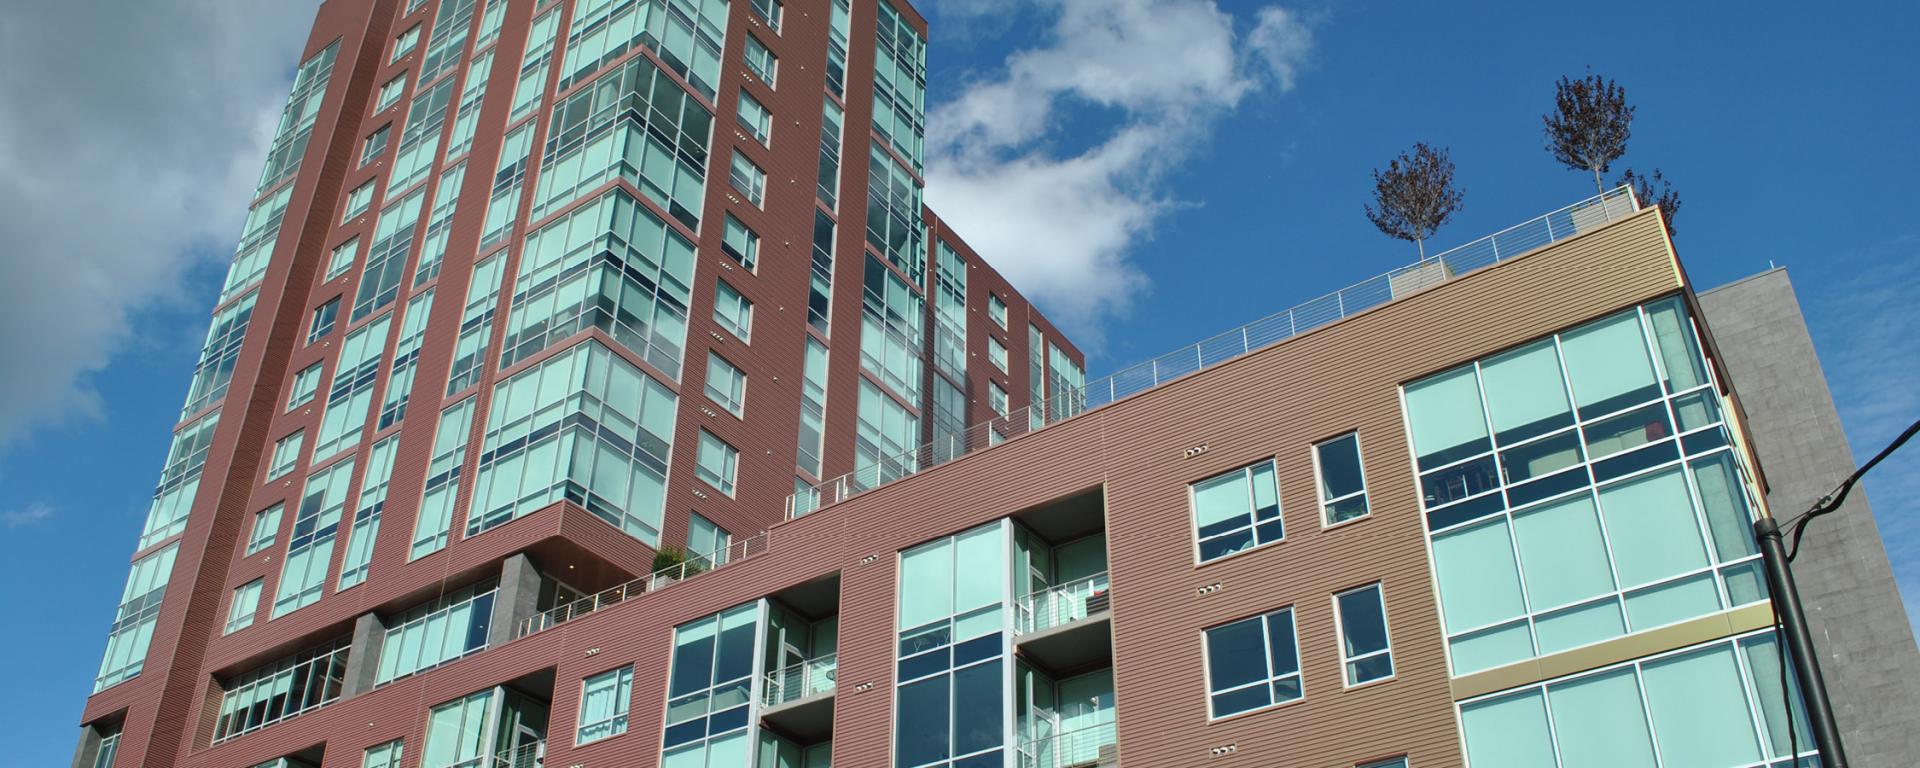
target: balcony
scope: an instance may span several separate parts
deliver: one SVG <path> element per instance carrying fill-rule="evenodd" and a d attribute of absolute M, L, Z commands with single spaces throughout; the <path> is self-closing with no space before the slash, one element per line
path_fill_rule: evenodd
<path fill-rule="evenodd" d="M 834 696 L 836 689 L 839 579 L 838 574 L 786 589 L 768 597 L 765 629 L 767 654 L 761 665 L 759 717 L 766 730 L 776 734 L 788 749 L 803 751 L 813 749 L 830 740 L 833 732 Z"/>
<path fill-rule="evenodd" d="M 543 768 L 546 743 L 542 740 L 527 743 L 501 750 L 494 755 L 490 768 Z"/>
<path fill-rule="evenodd" d="M 1491 265 L 1517 257 L 1562 240 L 1603 228 L 1641 210 L 1631 188 L 1623 186 L 1274 314 L 1162 356 L 1120 370 L 1075 390 L 1050 393 L 1046 400 L 966 429 L 963 434 L 892 457 L 885 457 L 862 470 L 828 479 L 789 496 L 786 515 L 795 518 L 886 484 L 914 472 L 1036 430 L 1242 356 Z"/>
<path fill-rule="evenodd" d="M 761 718 L 769 726 L 800 743 L 813 743 L 830 737 L 832 732 L 833 696 L 836 688 L 837 654 L 829 654 L 780 668 L 766 674 L 763 680 Z"/>
<path fill-rule="evenodd" d="M 1063 676 L 1111 664 L 1111 590 L 1105 571 L 1026 595 L 1016 602 L 1016 645 L 1022 656 L 1058 675 Z"/>
<path fill-rule="evenodd" d="M 682 562 L 598 592 L 563 601 L 521 621 L 515 626 L 513 638 L 518 639 L 585 616 L 700 575 L 764 553 L 768 547 L 768 533 L 763 532 L 752 537 L 733 540 L 722 550 L 710 553 L 695 553 Z"/>
<path fill-rule="evenodd" d="M 1022 742 L 1018 749 L 1019 768 L 1081 768 L 1119 766 L 1115 724 L 1111 721 Z"/>

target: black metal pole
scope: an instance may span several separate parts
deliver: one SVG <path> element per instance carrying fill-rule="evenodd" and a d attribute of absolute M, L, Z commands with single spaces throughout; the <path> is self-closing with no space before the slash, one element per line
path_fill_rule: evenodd
<path fill-rule="evenodd" d="M 1781 531 L 1772 517 L 1762 517 L 1752 525 L 1762 554 L 1773 603 L 1783 627 L 1788 650 L 1787 656 L 1794 669 L 1823 768 L 1847 768 L 1842 742 L 1818 663 L 1818 659 L 1785 552 Z"/>

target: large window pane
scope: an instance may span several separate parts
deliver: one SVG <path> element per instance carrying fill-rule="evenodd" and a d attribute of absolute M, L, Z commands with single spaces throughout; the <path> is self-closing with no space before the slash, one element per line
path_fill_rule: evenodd
<path fill-rule="evenodd" d="M 1474 366 L 1467 365 L 1406 387 L 1405 394 L 1411 432 L 1419 465 L 1423 469 L 1450 463 L 1488 450 L 1486 422 L 1480 409 L 1480 396 Z"/>
<path fill-rule="evenodd" d="M 1552 686 L 1548 695 L 1563 768 L 1655 768 L 1656 764 L 1637 682 L 1632 668 L 1623 668 L 1614 671 Z"/>
<path fill-rule="evenodd" d="M 1680 298 L 1676 297 L 1646 307 L 1647 314 L 1670 392 L 1678 392 L 1707 382 L 1707 376 L 1684 304 Z"/>
<path fill-rule="evenodd" d="M 1549 339 L 1487 359 L 1482 364 L 1482 379 L 1490 418 L 1498 440 L 1504 445 L 1569 425 L 1573 422 L 1554 342 Z"/>
<path fill-rule="evenodd" d="M 1489 522 L 1434 537 L 1433 551 L 1444 613 L 1449 631 L 1460 632 L 1523 615 L 1526 610 L 1506 519 L 1497 518 Z"/>
<path fill-rule="evenodd" d="M 1742 765 L 1760 758 L 1751 716 L 1730 645 L 1719 646 L 1650 662 L 1644 666 L 1644 681 L 1659 750 L 1666 766 L 1715 766 Z"/>
<path fill-rule="evenodd" d="M 1554 751 L 1542 694 L 1537 690 L 1468 705 L 1461 709 L 1461 725 L 1469 763 L 1475 768 L 1538 768 L 1555 765 Z"/>
<path fill-rule="evenodd" d="M 1583 418 L 1589 418 L 1656 397 L 1659 392 L 1643 335 L 1637 311 L 1629 311 L 1579 328 L 1562 335 L 1562 345 L 1576 403 Z"/>
<path fill-rule="evenodd" d="M 1514 514 L 1514 532 L 1522 561 L 1529 564 L 1525 571 L 1527 592 L 1535 609 L 1551 608 L 1612 591 L 1615 587 L 1608 565 L 1605 545 L 1592 499 L 1584 494 L 1540 505 Z"/>
<path fill-rule="evenodd" d="M 1609 486 L 1600 491 L 1600 502 L 1617 571 L 1623 586 L 1629 587 L 1649 583 L 1707 565 L 1705 548 L 1681 471 L 1676 468 Z"/>

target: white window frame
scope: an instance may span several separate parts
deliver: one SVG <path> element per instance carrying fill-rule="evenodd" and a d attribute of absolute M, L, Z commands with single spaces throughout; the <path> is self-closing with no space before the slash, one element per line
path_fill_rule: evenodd
<path fill-rule="evenodd" d="M 1335 643 L 1340 656 L 1343 687 L 1349 689 L 1369 686 L 1396 679 L 1399 669 L 1392 656 L 1393 650 L 1390 621 L 1386 604 L 1383 582 L 1378 581 L 1333 593 L 1330 600 L 1335 622 Z M 1370 590 L 1378 590 L 1382 629 L 1387 641 L 1386 648 L 1354 657 L 1348 657 L 1345 646 L 1345 632 L 1340 601 L 1340 597 Z M 1383 655 L 1387 657 L 1389 665 L 1389 673 L 1385 676 L 1357 683 L 1351 680 L 1347 667 L 1350 663 Z"/>
<path fill-rule="evenodd" d="M 1285 506 L 1280 487 L 1277 457 L 1267 457 L 1230 470 L 1215 473 L 1187 483 L 1188 516 L 1192 535 L 1194 562 L 1196 566 L 1207 565 L 1287 541 L 1285 521 Z M 1254 543 L 1247 548 L 1209 559 L 1203 558 L 1200 545 L 1202 540 L 1195 494 L 1196 486 L 1226 475 L 1238 472 L 1248 476 L 1249 509 L 1258 511 L 1252 504 L 1251 470 L 1265 463 L 1273 466 L 1276 505 L 1279 510 L 1278 520 L 1282 527 L 1282 536 L 1271 541 L 1260 542 L 1256 530 L 1262 521 L 1252 518 L 1246 527 L 1228 533 L 1245 530 L 1252 534 Z M 1216 537 L 1228 535 L 1218 533 Z"/>
<path fill-rule="evenodd" d="M 1311 444 L 1311 454 L 1319 513 L 1319 520 L 1322 530 L 1336 528 L 1373 517 L 1365 472 L 1366 460 L 1357 429 Z M 1321 465 L 1320 448 L 1350 436 L 1353 440 L 1356 460 L 1359 465 L 1361 490 L 1333 499 L 1328 499 Z M 1331 506 L 1356 497 L 1366 498 L 1367 505 L 1364 513 L 1345 520 L 1334 522 L 1330 521 L 1329 513 Z"/>
<path fill-rule="evenodd" d="M 1233 719 L 1307 701 L 1307 688 L 1304 675 L 1305 664 L 1300 652 L 1298 607 L 1291 604 L 1253 615 L 1211 625 L 1202 629 L 1200 640 L 1203 662 L 1203 678 L 1210 677 L 1211 660 L 1207 635 L 1208 631 L 1253 619 L 1260 620 L 1262 640 L 1261 652 L 1265 658 L 1268 676 L 1261 681 L 1219 691 L 1211 689 L 1211 680 L 1203 680 L 1209 722 Z M 1224 715 L 1216 714 L 1213 709 L 1213 699 L 1217 694 L 1253 688 L 1257 685 L 1270 686 L 1276 681 L 1288 677 L 1298 678 L 1302 694 L 1296 698 Z M 1271 645 L 1267 617 L 1283 611 L 1289 612 L 1297 668 L 1293 673 L 1276 677 L 1272 675 Z"/>

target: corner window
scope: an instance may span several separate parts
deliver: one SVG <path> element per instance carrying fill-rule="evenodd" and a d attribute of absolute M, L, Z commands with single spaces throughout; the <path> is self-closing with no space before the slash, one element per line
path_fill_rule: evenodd
<path fill-rule="evenodd" d="M 267 549 L 273 544 L 276 538 L 284 505 L 276 502 L 272 507 L 256 512 L 245 555 L 251 556 Z"/>
<path fill-rule="evenodd" d="M 324 280 L 329 281 L 342 275 L 349 271 L 356 261 L 359 248 L 359 238 L 355 236 L 335 248 L 331 253 L 327 270 Z"/>
<path fill-rule="evenodd" d="M 770 111 L 743 89 L 738 96 L 736 119 L 738 124 L 763 145 L 769 145 L 772 122 Z"/>
<path fill-rule="evenodd" d="M 737 262 L 750 271 L 755 268 L 760 240 L 759 236 L 729 213 L 724 219 L 724 227 L 722 249 Z"/>
<path fill-rule="evenodd" d="M 746 384 L 746 375 L 727 361 L 716 354 L 710 353 L 707 372 L 705 393 L 707 397 L 723 407 L 735 416 L 742 416 L 744 407 L 744 388 Z"/>
<path fill-rule="evenodd" d="M 738 450 L 703 429 L 699 441 L 695 470 L 696 477 L 729 496 L 733 496 L 738 455 Z"/>
<path fill-rule="evenodd" d="M 390 124 L 380 128 L 363 140 L 363 148 L 360 160 L 360 165 L 364 165 L 370 162 L 375 158 L 383 154 L 387 146 L 391 127 Z"/>
<path fill-rule="evenodd" d="M 1334 598 L 1342 662 L 1347 687 L 1393 677 L 1394 669 L 1381 586 L 1376 584 L 1337 594 Z"/>
<path fill-rule="evenodd" d="M 256 614 L 263 587 L 263 579 L 256 579 L 236 588 L 232 594 L 229 611 L 223 634 L 230 634 L 251 625 Z"/>
<path fill-rule="evenodd" d="M 417 43 L 421 34 L 420 25 L 416 24 L 398 36 L 395 40 L 393 51 L 389 58 L 389 63 L 396 61 L 413 50 Z"/>
<path fill-rule="evenodd" d="M 370 180 L 353 189 L 349 194 L 341 220 L 342 224 L 349 221 L 367 210 L 371 206 L 375 184 L 375 180 Z"/>
<path fill-rule="evenodd" d="M 745 343 L 750 340 L 751 326 L 752 304 L 724 280 L 717 283 L 714 313 L 714 321 Z"/>
<path fill-rule="evenodd" d="M 291 410 L 311 401 L 317 392 L 318 384 L 323 368 L 323 363 L 317 362 L 298 372 L 295 377 L 289 397 L 287 409 Z"/>
<path fill-rule="evenodd" d="M 1314 446 L 1315 466 L 1321 501 L 1323 525 L 1329 526 L 1366 516 L 1369 512 L 1357 433 L 1349 433 Z"/>
<path fill-rule="evenodd" d="M 777 66 L 777 58 L 754 36 L 748 34 L 744 54 L 745 64 L 752 73 L 770 88 L 774 88 L 776 84 Z"/>
<path fill-rule="evenodd" d="M 1284 531 L 1274 462 L 1270 459 L 1190 484 L 1190 497 L 1200 562 L 1207 562 L 1253 547 L 1279 541 L 1284 537 Z"/>
<path fill-rule="evenodd" d="M 335 297 L 314 310 L 310 324 L 306 343 L 310 345 L 333 331 L 339 308 L 339 297 Z"/>
<path fill-rule="evenodd" d="M 618 735 L 626 732 L 628 711 L 631 698 L 632 670 L 631 666 L 594 675 L 583 680 L 579 720 L 575 744 L 581 745 Z"/>
<path fill-rule="evenodd" d="M 763 206 L 766 182 L 766 173 L 743 154 L 736 150 L 732 155 L 730 168 L 729 181 L 732 187 L 756 207 Z"/>
<path fill-rule="evenodd" d="M 304 431 L 297 431 L 276 442 L 266 479 L 270 482 L 284 476 L 293 470 L 297 464 L 304 444 Z"/>
<path fill-rule="evenodd" d="M 1287 608 L 1205 630 L 1205 656 L 1208 684 L 1210 717 L 1218 718 L 1297 700 L 1303 697 L 1303 685 L 1299 663 L 1293 608 Z"/>

